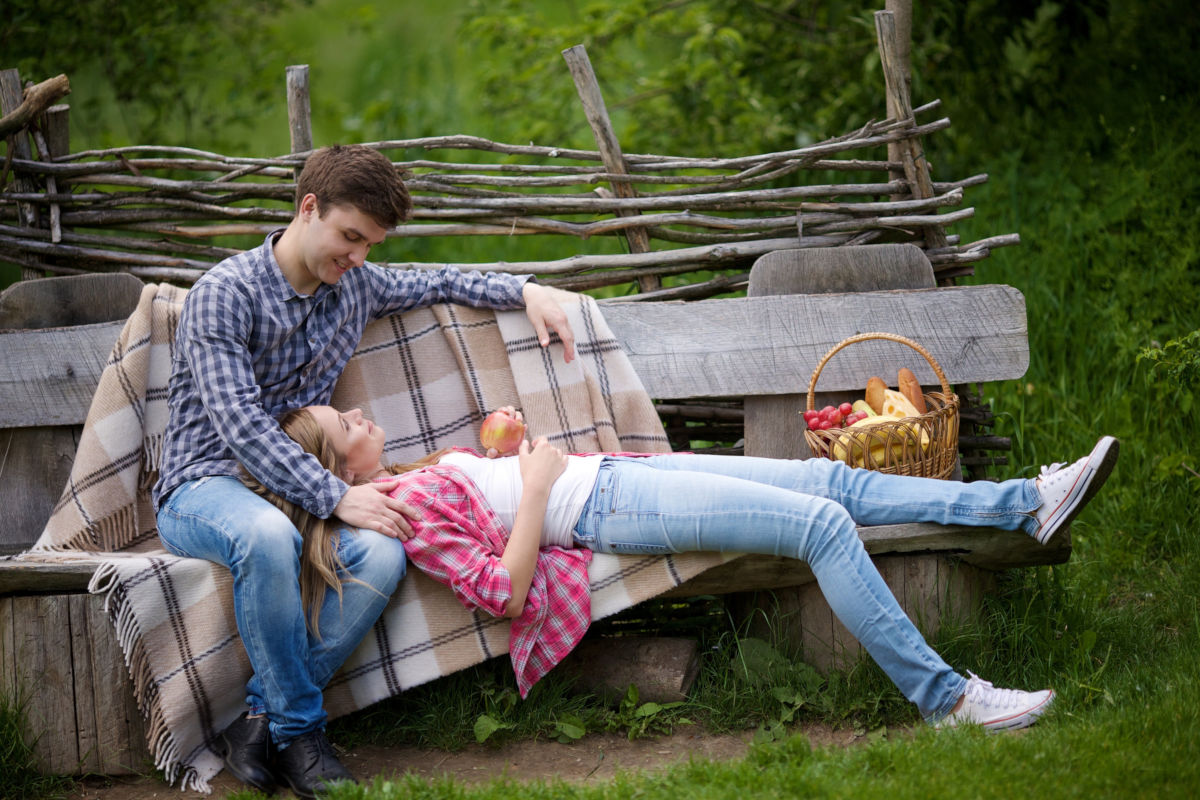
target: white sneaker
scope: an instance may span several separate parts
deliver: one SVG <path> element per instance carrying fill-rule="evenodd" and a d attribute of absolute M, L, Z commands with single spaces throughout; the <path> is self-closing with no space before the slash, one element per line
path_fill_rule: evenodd
<path fill-rule="evenodd" d="M 1089 455 L 1068 466 L 1058 463 L 1042 467 L 1040 475 L 1036 480 L 1043 499 L 1042 505 L 1035 512 L 1039 527 L 1034 535 L 1039 543 L 1045 544 L 1058 530 L 1067 525 L 1103 485 L 1115 465 L 1119 450 L 1119 441 L 1112 436 L 1103 436 Z"/>
<path fill-rule="evenodd" d="M 1052 690 L 1033 692 L 995 688 L 992 683 L 981 679 L 973 673 L 967 672 L 970 676 L 961 708 L 945 717 L 936 724 L 937 729 L 971 723 L 978 724 L 990 732 L 1020 729 L 1033 724 L 1050 706 L 1055 696 Z"/>

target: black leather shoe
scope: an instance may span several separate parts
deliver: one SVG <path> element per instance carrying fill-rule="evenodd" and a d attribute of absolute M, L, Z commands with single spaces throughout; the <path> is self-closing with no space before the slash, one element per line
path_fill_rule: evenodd
<path fill-rule="evenodd" d="M 249 717 L 247 712 L 225 729 L 218 740 L 218 748 L 230 773 L 243 782 L 267 794 L 272 794 L 276 791 L 277 783 L 271 767 L 271 760 L 275 753 L 266 716 Z"/>
<path fill-rule="evenodd" d="M 331 745 L 322 730 L 315 730 L 302 735 L 277 752 L 276 763 L 277 775 L 281 782 L 289 785 L 296 795 L 307 800 L 315 797 L 316 792 L 326 790 L 332 782 L 344 780 L 354 782 L 353 776 L 338 760 Z"/>

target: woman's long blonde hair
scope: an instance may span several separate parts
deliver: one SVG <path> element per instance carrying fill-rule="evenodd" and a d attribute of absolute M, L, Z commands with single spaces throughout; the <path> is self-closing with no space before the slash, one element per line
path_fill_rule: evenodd
<path fill-rule="evenodd" d="M 334 589 L 341 602 L 343 581 L 338 572 L 345 574 L 345 567 L 337 552 L 338 526 L 334 518 L 321 519 L 300 506 L 277 495 L 243 469 L 241 477 L 243 483 L 276 506 L 286 515 L 302 536 L 300 583 L 301 597 L 308 627 L 320 639 L 319 616 L 327 588 Z M 315 456 L 323 467 L 342 480 L 348 477 L 344 455 L 337 453 L 312 413 L 303 408 L 287 412 L 278 419 L 283 431 L 307 452 Z M 397 475 L 436 463 L 448 450 L 440 450 L 410 464 L 385 465 L 386 472 Z M 347 575 L 346 580 L 362 581 Z"/>

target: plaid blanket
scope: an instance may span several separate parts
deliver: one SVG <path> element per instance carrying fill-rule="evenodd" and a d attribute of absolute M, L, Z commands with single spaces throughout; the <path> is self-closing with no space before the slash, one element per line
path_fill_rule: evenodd
<path fill-rule="evenodd" d="M 223 566 L 166 554 L 158 540 L 149 495 L 166 420 L 171 341 L 185 292 L 166 285 L 149 285 L 122 332 L 98 386 L 67 487 L 37 545 L 21 558 L 51 561 L 103 557 L 89 589 L 105 595 L 148 728 L 149 749 L 168 781 L 205 792 L 222 763 L 212 748 L 216 736 L 244 709 L 244 685 L 252 673 L 235 625 L 230 575 Z M 445 305 L 398 314 L 371 324 L 337 387 L 333 404 L 341 408 L 360 407 L 389 432 L 385 460 L 407 461 L 440 447 L 476 445 L 479 422 L 490 409 L 511 404 L 523 409 L 531 435 L 545 435 L 568 451 L 667 451 L 666 435 L 637 377 L 591 298 L 565 294 L 579 357 L 564 364 L 561 343 L 542 351 L 523 312 L 496 312 Z M 509 621 L 466 611 L 446 588 L 412 569 L 380 619 L 326 690 L 326 707 L 331 716 L 346 714 L 406 689 L 508 652 Z M 666 590 L 726 559 L 714 554 L 642 557 L 597 554 L 589 568 L 593 620 L 607 616 Z"/>

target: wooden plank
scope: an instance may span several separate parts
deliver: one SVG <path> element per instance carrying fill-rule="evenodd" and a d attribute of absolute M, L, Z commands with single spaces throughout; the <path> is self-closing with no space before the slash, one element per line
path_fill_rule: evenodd
<path fill-rule="evenodd" d="M 22 698 L 18 693 L 17 669 L 18 659 L 15 643 L 15 629 L 13 605 L 13 598 L 0 596 L 0 694 L 11 707 L 19 707 Z"/>
<path fill-rule="evenodd" d="M 67 645 L 67 652 L 70 659 L 72 680 L 70 686 L 74 715 L 74 732 L 78 757 L 77 773 L 103 773 L 100 755 L 102 743 L 110 741 L 113 731 L 101 729 L 97 716 L 93 698 L 97 683 L 91 656 L 92 647 L 87 616 L 88 594 L 64 595 L 69 621 L 68 629 L 59 633 L 56 638 L 42 642 L 44 647 L 51 648 L 56 642 Z"/>
<path fill-rule="evenodd" d="M 850 667 L 865 655 L 864 649 L 835 616 L 815 580 L 783 592 L 760 592 L 741 595 L 733 610 L 739 618 L 749 618 L 751 634 L 774 640 L 783 639 L 805 661 L 821 672 Z M 984 591 L 995 590 L 994 574 L 959 562 L 955 557 L 937 554 L 873 556 L 876 567 L 903 610 L 928 640 L 935 637 L 943 624 L 953 620 L 968 621 L 978 614 Z"/>
<path fill-rule="evenodd" d="M 1023 532 L 930 523 L 860 527 L 858 531 L 866 549 L 873 557 L 891 554 L 920 553 L 942 553 L 954 555 L 965 563 L 988 570 L 999 570 L 1015 567 L 1064 563 L 1069 559 L 1071 551 L 1069 534 L 1062 530 L 1045 546 Z M 811 571 L 804 562 L 775 556 L 747 555 L 700 574 L 669 592 L 668 596 L 687 596 L 780 588 L 805 584 L 814 580 Z"/>
<path fill-rule="evenodd" d="M 858 527 L 858 532 L 868 552 L 874 556 L 896 553 L 940 552 L 953 554 L 965 562 L 989 570 L 1064 563 L 1069 559 L 1071 551 L 1069 531 L 1061 531 L 1046 545 L 1040 545 L 1024 532 L 932 523 L 911 523 L 896 525 Z M 812 573 L 802 561 L 775 556 L 749 555 L 708 570 L 666 594 L 684 597 L 800 585 L 813 580 Z M 44 564 L 0 559 L 0 593 L 31 591 L 84 591 L 101 559 L 90 559 L 66 564 Z"/>
<path fill-rule="evenodd" d="M 721 299 L 692 302 L 606 303 L 603 315 L 622 344 L 651 396 L 660 399 L 780 394 L 806 391 L 812 369 L 829 349 L 854 333 L 883 330 L 906 336 L 925 346 L 939 363 L 951 384 L 1014 379 L 1023 376 L 1028 366 L 1027 326 L 1024 297 L 1013 287 L 997 285 L 922 290 Z M 914 351 L 897 343 L 881 342 L 847 348 L 827 364 L 818 387 L 820 391 L 861 390 L 871 375 L 895 373 L 897 357 L 909 363 L 921 384 L 937 383 L 932 371 Z M 957 320 L 954 326 L 945 325 L 947 319 Z"/>
<path fill-rule="evenodd" d="M 607 303 L 603 312 L 653 398 L 668 398 L 787 394 L 806 388 L 813 367 L 829 348 L 853 333 L 884 328 L 921 342 L 940 363 L 951 383 L 984 382 L 1022 377 L 1029 363 L 1024 298 L 1018 290 L 1005 286 L 973 286 L 914 291 L 720 299 L 694 302 Z M 0 428 L 82 423 L 101 370 L 123 323 L 111 322 L 39 331 L 0 331 L 0 351 L 7 355 L 0 363 Z M 883 342 L 849 348 L 830 361 L 822 374 L 821 391 L 860 391 L 869 375 L 893 372 L 898 355 L 910 363 L 923 385 L 936 382 L 931 370 L 908 347 Z M 942 323 L 947 317 L 962 321 L 950 331 Z"/>
<path fill-rule="evenodd" d="M 101 562 L 99 558 L 91 558 L 51 564 L 9 560 L 0 560 L 0 594 L 34 592 L 73 592 L 86 591 L 90 579 Z"/>
<path fill-rule="evenodd" d="M 931 264 L 921 249 L 911 244 L 882 244 L 829 248 L 788 249 L 774 251 L 757 259 L 752 268 L 748 296 L 840 293 L 877 290 L 914 290 L 932 288 L 936 283 Z"/>
<path fill-rule="evenodd" d="M 124 320 L 135 310 L 144 286 L 141 280 L 127 273 L 93 273 L 77 276 L 47 278 L 20 282 L 0 292 L 0 329 L 38 329 L 84 325 Z"/>
<path fill-rule="evenodd" d="M 99 736 L 94 754 L 90 754 L 89 763 L 95 763 L 97 772 L 105 775 L 145 773 L 152 761 L 146 738 L 144 721 L 136 703 L 133 688 L 113 623 L 103 608 L 104 598 L 96 595 L 79 595 L 84 610 L 87 647 L 82 654 L 89 662 L 92 681 L 88 691 L 82 693 L 77 682 L 77 702 L 80 706 L 90 702 Z"/>
<path fill-rule="evenodd" d="M 28 699 L 25 709 L 29 740 L 34 742 L 34 754 L 41 771 L 54 774 L 74 774 L 79 760 L 73 689 L 73 674 L 69 648 L 60 645 L 70 626 L 67 595 L 14 597 L 14 618 L 17 625 L 15 644 L 18 657 L 18 680 Z"/>
<path fill-rule="evenodd" d="M 144 727 L 112 623 L 103 609 L 103 597 L 84 594 L 0 597 L 0 689 L 11 702 L 25 702 L 26 739 L 32 745 L 40 767 L 46 772 L 115 774 L 146 773 L 151 762 Z"/>
<path fill-rule="evenodd" d="M 57 426 L 0 430 L 0 476 L 0 508 L 5 509 L 4 522 L 0 527 L 0 555 L 17 553 L 29 548 L 40 535 L 67 482 L 78 443 L 80 426 Z"/>
<path fill-rule="evenodd" d="M 97 324 L 39 330 L 0 331 L 0 351 L 5 355 L 0 361 L 0 428 L 80 424 L 84 421 L 101 372 L 125 322 L 114 321 Z"/>
<path fill-rule="evenodd" d="M 799 249 L 775 251 L 759 258 L 751 268 L 748 297 L 805 294 L 820 294 L 888 290 L 912 290 L 933 288 L 936 284 L 931 264 L 923 251 L 911 244 L 886 244 L 820 249 Z M 749 396 L 744 399 L 745 425 L 745 455 L 772 458 L 807 458 L 812 456 L 804 436 L 805 426 L 798 412 L 807 407 L 806 393 L 794 392 L 789 394 Z M 861 392 L 817 392 L 814 404 L 817 408 L 853 401 L 861 396 Z"/>

